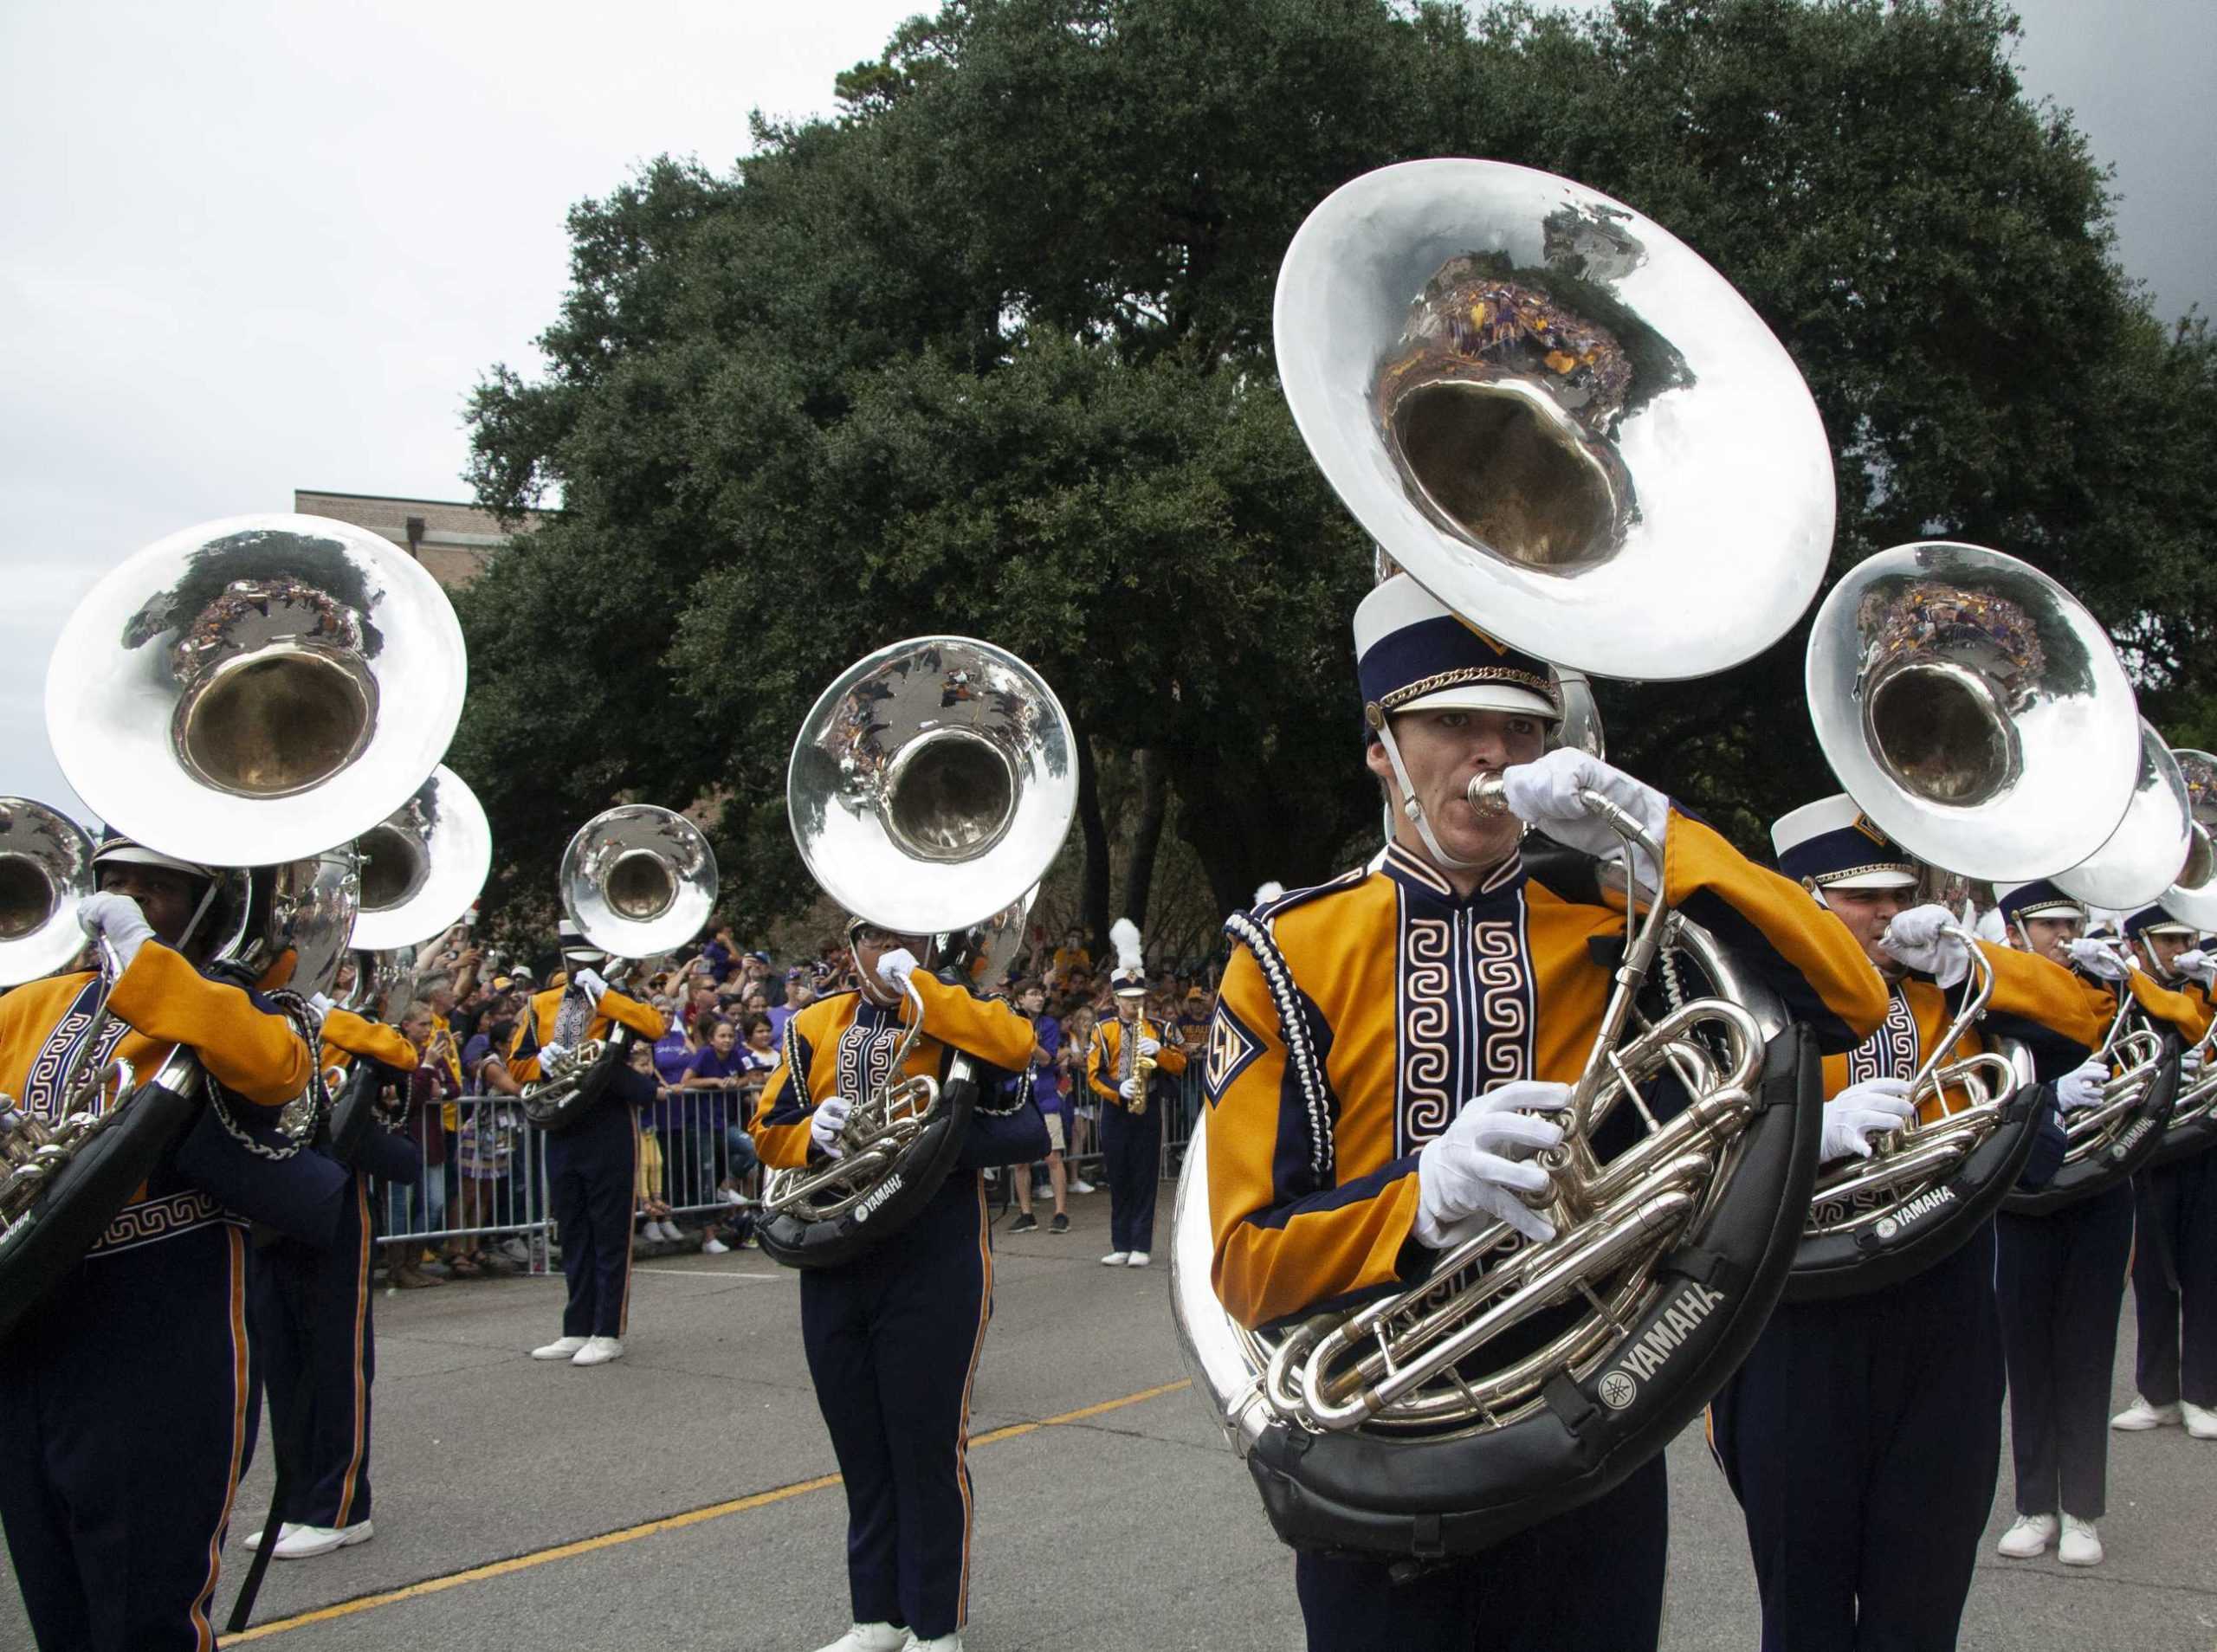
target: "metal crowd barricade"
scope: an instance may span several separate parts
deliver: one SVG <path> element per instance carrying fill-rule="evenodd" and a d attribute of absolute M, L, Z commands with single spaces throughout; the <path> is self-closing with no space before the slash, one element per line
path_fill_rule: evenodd
<path fill-rule="evenodd" d="M 525 1265 L 535 1274 L 548 1271 L 549 1219 L 544 1134 L 526 1126 L 519 1104 L 509 1096 L 465 1096 L 438 1109 L 439 1164 L 428 1165 L 407 1184 L 378 1179 L 373 1188 L 381 1242 L 409 1241 L 440 1248 L 455 1240 L 475 1240 L 480 1249 L 517 1240 L 526 1254 Z"/>
<path fill-rule="evenodd" d="M 643 1110 L 638 1196 L 641 1204 L 650 1198 L 669 1205 L 672 1215 L 703 1216 L 727 1213 L 734 1207 L 725 1190 L 749 1197 L 759 1192 L 759 1158 L 745 1126 L 753 1110 L 755 1090 L 726 1090 L 663 1089 L 656 1103 Z"/>

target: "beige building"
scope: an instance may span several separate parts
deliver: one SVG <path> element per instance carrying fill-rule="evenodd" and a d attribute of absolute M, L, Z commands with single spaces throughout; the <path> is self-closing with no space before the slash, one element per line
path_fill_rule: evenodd
<path fill-rule="evenodd" d="M 293 507 L 296 513 L 325 517 L 361 526 L 409 551 L 444 587 L 464 585 L 482 571 L 494 552 L 508 542 L 512 533 L 491 513 L 467 503 L 296 489 Z M 522 527 L 536 528 L 542 518 L 534 512 L 525 516 Z"/>

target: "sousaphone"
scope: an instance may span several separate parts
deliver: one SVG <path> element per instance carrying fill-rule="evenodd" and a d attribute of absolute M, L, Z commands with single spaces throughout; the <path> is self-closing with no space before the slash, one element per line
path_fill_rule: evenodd
<path fill-rule="evenodd" d="M 1842 787 L 1875 824 L 1921 861 L 1965 877 L 2010 881 L 2045 877 L 2093 857 L 2118 831 L 2142 780 L 2145 749 L 2131 686 L 2101 624 L 2059 584 L 2019 559 L 1981 545 L 1936 541 L 1900 545 L 1858 564 L 1828 594 L 1814 621 L 1804 663 L 1807 697 L 1817 739 Z M 1861 1294 L 1911 1276 L 1950 1254 L 2002 1204 L 2031 1155 L 2041 1114 L 2027 1056 L 1994 1050 L 1957 1060 L 1953 1050 L 1982 1016 L 1992 975 L 1968 932 L 1975 987 L 1916 1077 L 1913 1100 L 1945 1096 L 1943 1113 L 1875 1140 L 1870 1158 L 1847 1160 L 1821 1171 L 1787 1291 L 1788 1300 L 1820 1300 Z"/>
<path fill-rule="evenodd" d="M 196 934 L 214 939 L 212 967 L 258 979 L 291 952 L 290 986 L 303 997 L 330 982 L 352 916 L 352 868 L 329 865 L 326 851 L 358 836 L 403 803 L 432 771 L 458 720 L 465 678 L 461 629 L 443 594 L 423 570 L 389 542 L 348 525 L 301 515 L 237 517 L 174 533 L 131 557 L 96 584 L 61 628 L 44 693 L 48 738 L 70 784 L 94 811 L 139 842 L 178 858 L 224 869 Z M 194 1120 L 207 1091 L 197 1061 L 179 1049 L 154 1074 L 133 1073 L 100 1054 L 116 962 L 105 955 L 79 1055 L 55 1081 L 6 1113 L 0 1216 L 0 1331 L 11 1323 L 79 1258 Z M 82 887 L 52 881 L 41 932 L 51 932 Z"/>
<path fill-rule="evenodd" d="M 563 909 L 592 946 L 615 958 L 642 958 L 670 950 L 697 937 L 714 907 L 720 875 L 713 851 L 701 829 L 682 814 L 655 805 L 631 803 L 605 810 L 582 826 L 566 846 L 557 874 Z M 555 1134 L 573 1129 L 598 1107 L 617 1073 L 627 1063 L 634 1034 L 620 1023 L 604 1038 L 584 1042 L 522 1086 L 521 1107 L 530 1123 Z"/>
<path fill-rule="evenodd" d="M 1765 649 L 1794 623 L 1824 575 L 1833 523 L 1832 461 L 1813 402 L 1782 346 L 1731 286 L 1670 233 L 1624 204 L 1568 180 L 1493 162 L 1434 159 L 1382 169 L 1343 186 L 1303 223 L 1280 271 L 1275 330 L 1284 393 L 1315 460 L 1383 554 L 1475 627 L 1563 668 L 1620 677 L 1682 678 L 1720 671 Z M 1493 1223 L 1401 1293 L 1258 1331 L 1231 1320 L 1212 1289 L 1206 1133 L 1187 1150 L 1173 1220 L 1172 1298 L 1195 1389 L 1250 1468 L 1278 1535 L 1294 1546 L 1424 1558 L 1471 1551 L 1610 1489 L 1668 1442 L 1738 1365 L 1779 1293 L 1814 1166 L 1821 1107 L 1815 1050 L 1765 985 L 1711 936 L 1642 890 L 1619 965 L 1621 983 L 1576 1087 L 1564 1147 L 1549 1156 L 1555 1238 L 1534 1246 Z M 1606 868 L 1531 840 L 1527 866 L 1601 900 Z M 1245 945 L 1268 939 L 1267 908 L 1226 925 Z M 1584 718 L 1564 741 L 1594 750 L 1599 726 Z"/>
<path fill-rule="evenodd" d="M 895 933 L 930 937 L 928 965 L 951 981 L 981 985 L 999 978 L 1022 944 L 1024 916 L 1075 816 L 1077 777 L 1072 726 L 1050 686 L 1021 659 L 988 642 L 938 635 L 897 642 L 863 658 L 826 687 L 800 728 L 788 769 L 788 815 L 801 857 L 824 892 L 850 913 Z M 907 1059 L 921 1031 L 923 1002 L 911 983 L 905 1015 L 908 1031 L 892 1060 L 889 1079 L 856 1103 L 844 1130 L 844 1155 L 821 1165 L 771 1173 L 757 1232 L 765 1252 L 792 1267 L 835 1267 L 898 1231 L 938 1190 L 952 1166 L 973 1108 L 987 1106 L 970 1057 L 953 1052 L 939 1073 L 909 1074 Z M 788 1032 L 788 1082 L 800 1083 Z"/>

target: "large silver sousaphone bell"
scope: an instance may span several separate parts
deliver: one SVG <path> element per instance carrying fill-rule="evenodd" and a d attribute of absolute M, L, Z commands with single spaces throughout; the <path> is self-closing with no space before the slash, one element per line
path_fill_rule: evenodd
<path fill-rule="evenodd" d="M 105 577 L 70 616 L 55 646 L 45 694 L 49 739 L 71 784 L 94 813 L 131 836 L 184 859 L 213 864 L 269 863 L 309 856 L 368 829 L 406 801 L 441 758 L 457 723 L 466 679 L 462 638 L 450 604 L 430 575 L 400 550 L 367 530 L 313 516 L 276 514 L 231 518 L 183 530 L 141 550 Z"/>
<path fill-rule="evenodd" d="M 461 778 L 442 763 L 404 804 L 356 841 L 361 861 L 361 907 L 352 944 L 358 949 L 377 952 L 416 945 L 437 934 L 463 914 L 483 886 L 491 861 L 491 832 L 482 805 Z"/>
<path fill-rule="evenodd" d="M 697 936 L 714 905 L 719 872 L 712 849 L 701 829 L 683 815 L 653 804 L 617 805 L 592 817 L 573 835 L 562 856 L 558 876 L 560 897 L 566 912 L 592 945 L 617 958 L 643 958 L 680 946 Z"/>
<path fill-rule="evenodd" d="M 1833 530 L 1832 458 L 1814 402 L 1785 350 L 1734 287 L 1673 235 L 1622 203 L 1567 179 L 1498 162 L 1443 158 L 1388 166 L 1348 182 L 1313 211 L 1293 239 L 1278 278 L 1274 320 L 1279 373 L 1293 416 L 1318 466 L 1370 537 L 1449 608 L 1554 663 L 1619 678 L 1679 679 L 1716 673 L 1759 653 L 1795 623 L 1823 578 Z"/>
<path fill-rule="evenodd" d="M 94 889 L 91 861 L 93 838 L 62 813 L 30 799 L 0 797 L 0 988 L 15 985 L 60 970 L 85 948 L 85 935 L 74 920 L 77 902 Z"/>
<path fill-rule="evenodd" d="M 2052 880 L 2061 891 L 2095 907 L 2129 910 L 2156 899 L 2173 885 L 2187 865 L 2194 830 L 2187 784 L 2176 758 L 2154 728 L 2142 720 L 2136 781 L 2123 817 L 2099 850 Z"/>

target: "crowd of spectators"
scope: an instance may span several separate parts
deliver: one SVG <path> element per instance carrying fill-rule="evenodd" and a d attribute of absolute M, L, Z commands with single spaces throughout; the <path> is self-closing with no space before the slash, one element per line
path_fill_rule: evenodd
<path fill-rule="evenodd" d="M 610 972 L 616 985 L 663 1011 L 669 1027 L 662 1040 L 633 1051 L 635 1066 L 657 1078 L 656 1101 L 643 1111 L 634 1229 L 642 1249 L 697 1244 L 710 1255 L 751 1244 L 760 1169 L 747 1126 L 781 1048 L 786 1020 L 820 995 L 852 989 L 852 963 L 843 937 L 833 935 L 782 965 L 766 950 L 741 945 L 730 925 L 718 920 L 695 946 Z M 516 1102 L 488 1078 L 488 1067 L 505 1056 L 533 994 L 560 981 L 475 945 L 469 929 L 459 925 L 419 952 L 416 976 L 399 1000 L 395 1023 L 420 1052 L 404 1127 L 423 1152 L 426 1169 L 416 1184 L 387 1186 L 382 1197 L 388 1283 L 399 1289 L 513 1273 L 531 1264 L 528 1236 L 544 1218 L 528 1183 L 533 1146 Z M 1050 1159 L 1008 1178 L 1018 1232 L 1035 1229 L 1034 1198 L 1053 1199 L 1052 1232 L 1067 1231 L 1066 1195 L 1093 1192 L 1083 1169 L 1097 1159 L 1098 1098 L 1088 1089 L 1084 1066 L 1097 1019 L 1115 1014 L 1106 968 L 1098 966 L 1079 929 L 1052 943 L 1043 938 L 987 995 L 1008 1000 L 1033 1023 L 1038 1036 L 1031 1081 L 1057 1146 Z M 1214 1004 L 1208 973 L 1162 971 L 1152 975 L 1147 1015 L 1197 1047 Z M 1177 1139 L 1189 1131 L 1198 1097 L 1190 1086 Z"/>

